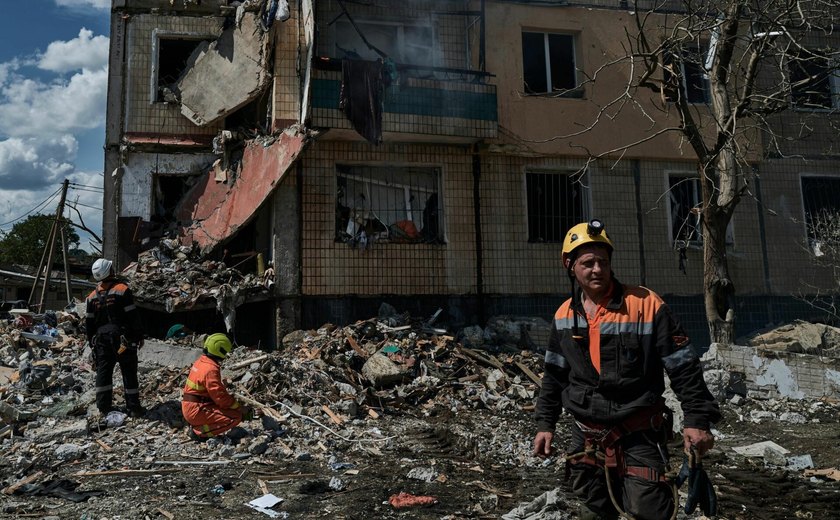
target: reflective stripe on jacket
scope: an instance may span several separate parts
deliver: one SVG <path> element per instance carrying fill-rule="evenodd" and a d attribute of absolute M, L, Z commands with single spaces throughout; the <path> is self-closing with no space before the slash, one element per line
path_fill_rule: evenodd
<path fill-rule="evenodd" d="M 143 332 L 140 320 L 140 314 L 135 305 L 132 293 L 127 284 L 121 281 L 109 278 L 100 282 L 95 289 L 86 297 L 86 316 L 85 323 L 87 339 L 90 343 L 99 328 L 110 323 L 118 326 L 131 341 L 137 341 L 143 338 Z M 103 301 L 106 308 L 101 307 Z"/>
<path fill-rule="evenodd" d="M 194 364 L 191 369 L 184 387 L 183 391 L 185 395 L 193 395 L 207 398 L 209 403 L 211 400 L 217 406 L 222 409 L 238 409 L 240 405 L 233 396 L 229 394 L 222 380 L 220 367 L 218 362 L 205 354 L 200 357 Z"/>
<path fill-rule="evenodd" d="M 535 413 L 539 431 L 553 431 L 562 409 L 566 409 L 577 418 L 604 424 L 615 424 L 642 408 L 650 406 L 659 401 L 664 391 L 664 370 L 670 378 L 672 387 L 680 401 L 685 415 L 684 426 L 705 429 L 720 419 L 719 407 L 706 386 L 698 356 L 680 324 L 669 308 L 657 294 L 644 287 L 624 286 L 614 279 L 614 289 L 609 301 L 600 311 L 600 373 L 594 368 L 589 351 L 589 325 L 581 303 L 574 310 L 570 298 L 556 312 L 545 360 L 545 371 Z"/>

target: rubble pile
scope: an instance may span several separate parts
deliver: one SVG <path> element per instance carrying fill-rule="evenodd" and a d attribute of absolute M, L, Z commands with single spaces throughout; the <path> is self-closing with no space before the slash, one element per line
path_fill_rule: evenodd
<path fill-rule="evenodd" d="M 217 307 L 223 314 L 231 312 L 249 296 L 261 293 L 267 293 L 266 284 L 270 281 L 254 273 L 243 273 L 234 267 L 228 267 L 224 262 L 211 260 L 201 260 L 199 249 L 195 246 L 184 246 L 176 239 L 162 239 L 159 245 L 140 254 L 137 261 L 129 265 L 121 274 L 129 279 L 135 299 L 139 301 L 163 304 L 168 312 L 193 308 L 198 303 L 215 302 Z"/>
<path fill-rule="evenodd" d="M 437 326 L 435 317 L 418 319 L 383 305 L 378 317 L 341 327 L 328 324 L 316 330 L 292 332 L 273 353 L 240 346 L 223 362 L 223 374 L 234 394 L 261 412 L 224 436 L 200 443 L 189 440 L 180 410 L 181 389 L 192 361 L 199 355 L 203 337 L 191 335 L 159 341 L 148 338 L 141 352 L 140 387 L 147 416 L 136 420 L 118 411 L 101 417 L 93 404 L 93 373 L 75 313 L 56 313 L 54 330 L 32 328 L 49 324 L 44 316 L 30 315 L 31 322 L 10 317 L 0 322 L 0 378 L 0 471 L 0 512 L 5 516 L 53 518 L 181 518 L 187 515 L 232 518 L 497 518 L 520 519 L 577 518 L 576 503 L 562 479 L 565 464 L 560 456 L 544 460 L 531 456 L 534 425 L 531 417 L 542 371 L 540 353 L 515 347 L 542 333 L 543 325 L 507 317 L 455 334 Z M 718 443 L 708 462 L 725 510 L 739 514 L 722 518 L 788 518 L 791 511 L 816 517 L 840 506 L 836 433 L 840 404 L 835 400 L 763 399 L 760 395 L 728 393 L 722 404 L 726 420 L 717 426 Z M 569 447 L 569 418 L 563 418 L 557 433 L 557 449 Z M 116 374 L 115 404 L 120 405 L 123 393 Z M 675 443 L 672 454 L 679 461 L 679 449 Z M 783 501 L 795 495 L 796 505 Z"/>
<path fill-rule="evenodd" d="M 840 358 L 840 329 L 823 323 L 812 323 L 800 320 L 796 320 L 791 323 L 782 325 L 768 330 L 763 330 L 739 341 L 739 344 L 770 350 L 779 350 L 794 353 L 802 353 L 836 358 Z"/>

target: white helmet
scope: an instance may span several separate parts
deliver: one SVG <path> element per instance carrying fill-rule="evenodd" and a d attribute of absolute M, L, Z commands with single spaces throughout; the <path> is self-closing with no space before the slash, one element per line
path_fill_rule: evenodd
<path fill-rule="evenodd" d="M 96 281 L 100 281 L 108 277 L 110 274 L 112 266 L 112 261 L 108 260 L 104 258 L 99 258 L 101 259 L 96 260 L 92 266 L 92 272 L 93 276 Z"/>

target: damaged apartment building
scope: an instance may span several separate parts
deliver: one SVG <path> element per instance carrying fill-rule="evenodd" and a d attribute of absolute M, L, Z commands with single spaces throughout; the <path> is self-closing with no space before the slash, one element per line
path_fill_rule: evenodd
<path fill-rule="evenodd" d="M 375 314 L 383 301 L 419 316 L 443 308 L 451 323 L 479 323 L 496 314 L 549 317 L 570 289 L 560 258 L 562 237 L 572 224 L 595 217 L 603 219 L 617 247 L 614 270 L 621 281 L 646 284 L 667 297 L 692 333 L 707 337 L 702 297 L 703 255 L 696 208 L 700 197 L 696 162 L 677 133 L 645 140 L 652 127 L 645 110 L 631 111 L 591 132 L 580 132 L 627 81 L 620 73 L 589 83 L 607 58 L 621 53 L 623 30 L 631 15 L 625 2 L 562 2 L 482 0 L 244 0 L 113 0 L 105 168 L 104 252 L 124 266 L 162 239 L 176 236 L 211 257 L 225 260 L 256 252 L 272 265 L 277 276 L 269 296 L 245 304 L 242 326 L 261 328 L 268 343 L 294 329 L 347 323 Z M 792 296 L 806 286 L 831 285 L 818 274 L 792 275 L 792 268 L 809 262 L 807 212 L 840 204 L 840 160 L 824 154 L 807 164 L 766 154 L 758 147 L 750 153 L 761 180 L 736 210 L 727 237 L 728 263 L 737 291 L 740 326 L 745 331 L 804 312 L 807 305 Z M 609 149 L 618 141 L 641 141 L 632 150 L 591 160 L 592 154 Z M 701 83 L 684 86 L 693 103 L 709 102 Z M 834 107 L 840 82 L 830 82 L 827 103 Z"/>

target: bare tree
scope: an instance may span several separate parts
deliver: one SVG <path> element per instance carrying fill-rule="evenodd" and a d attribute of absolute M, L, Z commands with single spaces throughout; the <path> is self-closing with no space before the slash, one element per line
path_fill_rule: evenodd
<path fill-rule="evenodd" d="M 602 157 L 621 157 L 634 147 L 675 131 L 695 154 L 702 193 L 701 205 L 693 210 L 701 213 L 704 271 L 704 304 L 712 341 L 730 343 L 734 338 L 734 285 L 730 276 L 726 250 L 726 231 L 735 209 L 744 196 L 751 196 L 750 183 L 755 165 L 765 156 L 782 157 L 791 155 L 789 141 L 809 136 L 813 123 L 834 125 L 825 115 L 840 103 L 831 86 L 837 79 L 840 35 L 833 35 L 840 10 L 840 0 L 636 0 L 633 5 L 633 22 L 625 27 L 624 54 L 608 58 L 586 81 L 596 85 L 609 67 L 621 67 L 630 71 L 627 85 L 613 98 L 601 105 L 595 120 L 574 133 L 550 138 L 571 140 L 596 128 L 601 122 L 613 120 L 623 110 L 636 110 L 652 123 L 647 135 L 633 142 L 622 143 L 605 151 L 590 154 L 590 162 Z M 795 107 L 803 122 L 794 131 L 779 127 L 778 114 Z"/>

